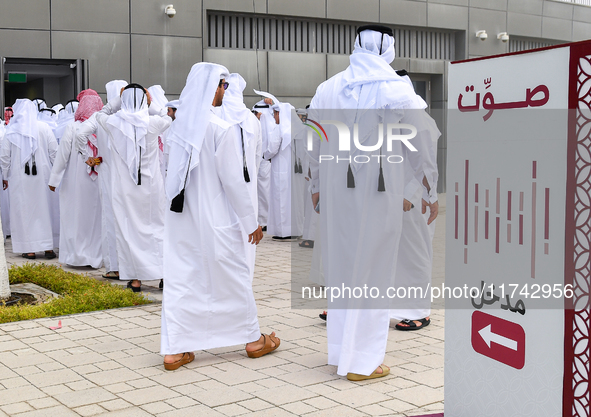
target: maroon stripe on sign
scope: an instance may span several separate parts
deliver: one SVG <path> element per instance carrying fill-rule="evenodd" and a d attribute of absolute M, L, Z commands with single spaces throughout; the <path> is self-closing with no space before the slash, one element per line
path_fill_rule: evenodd
<path fill-rule="evenodd" d="M 537 161 L 533 161 L 532 166 L 532 178 L 535 179 L 537 178 Z"/>
<path fill-rule="evenodd" d="M 499 253 L 500 239 L 500 218 L 498 217 L 496 217 L 496 242 L 495 246 L 496 250 L 496 253 Z"/>
<path fill-rule="evenodd" d="M 545 188 L 545 213 L 544 234 L 544 239 L 549 239 L 549 200 L 550 196 L 549 195 L 550 191 L 549 188 Z"/>
<path fill-rule="evenodd" d="M 496 191 L 496 214 L 499 215 L 500 213 L 501 200 L 500 195 L 500 178 L 497 178 Z"/>
<path fill-rule="evenodd" d="M 507 242 L 510 243 L 511 243 L 511 224 L 507 224 Z"/>
<path fill-rule="evenodd" d="M 547 255 L 549 254 L 549 245 L 546 241 L 546 243 L 544 243 L 544 254 Z"/>
<path fill-rule="evenodd" d="M 467 264 L 468 262 L 468 249 L 466 248 L 464 248 L 464 264 Z"/>
<path fill-rule="evenodd" d="M 479 190 L 478 186 L 479 187 L 477 183 L 475 185 L 475 202 L 478 203 L 479 201 Z"/>
<path fill-rule="evenodd" d="M 457 182 L 455 182 L 455 192 L 457 193 L 459 189 L 459 183 Z"/>
<path fill-rule="evenodd" d="M 485 239 L 488 239 L 489 235 L 489 212 L 487 211 L 485 211 Z"/>
<path fill-rule="evenodd" d="M 489 208 L 489 191 L 487 188 L 485 191 L 485 207 Z"/>
<path fill-rule="evenodd" d="M 459 226 L 458 223 L 459 213 L 458 214 L 459 207 L 458 209 L 459 202 L 459 198 L 456 194 L 455 199 L 455 239 L 457 240 L 459 235 L 458 230 Z"/>
<path fill-rule="evenodd" d="M 523 245 L 523 215 L 520 214 L 519 217 L 519 244 L 522 245 Z"/>
<path fill-rule="evenodd" d="M 519 207 L 519 211 L 523 211 L 524 209 L 524 192 L 520 192 Z"/>
<path fill-rule="evenodd" d="M 508 198 L 507 213 L 507 217 L 508 221 L 511 221 L 511 214 L 512 196 L 512 192 L 510 191 L 508 191 Z"/>
<path fill-rule="evenodd" d="M 532 182 L 532 219 L 531 242 L 531 278 L 535 278 L 535 266 L 536 244 L 536 182 Z"/>
<path fill-rule="evenodd" d="M 469 166 L 469 162 L 467 159 L 465 162 L 465 186 L 464 215 L 464 228 L 465 226 L 464 235 L 464 244 L 468 246 L 468 194 Z"/>
<path fill-rule="evenodd" d="M 474 211 L 474 241 L 477 242 L 478 242 L 478 206 L 475 206 Z"/>

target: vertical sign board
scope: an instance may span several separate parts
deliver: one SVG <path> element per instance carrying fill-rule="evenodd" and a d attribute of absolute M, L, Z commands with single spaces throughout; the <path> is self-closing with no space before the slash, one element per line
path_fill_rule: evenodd
<path fill-rule="evenodd" d="M 455 417 L 556 416 L 589 417 L 589 285 L 591 218 L 591 42 L 586 41 L 557 47 L 458 62 L 449 64 L 446 256 L 446 286 L 456 293 L 446 294 L 445 359 L 445 414 Z"/>

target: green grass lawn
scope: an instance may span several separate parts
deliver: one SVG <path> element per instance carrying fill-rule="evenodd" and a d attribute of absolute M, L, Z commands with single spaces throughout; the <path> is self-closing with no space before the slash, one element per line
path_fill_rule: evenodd
<path fill-rule="evenodd" d="M 43 264 L 26 264 L 19 267 L 13 267 L 9 269 L 10 284 L 33 283 L 50 290 L 62 296 L 47 303 L 39 305 L 0 306 L 0 323 L 4 323 L 25 320 L 87 312 L 147 304 L 151 302 L 139 294 L 110 283 L 102 282 L 84 275 L 67 272 L 56 266 Z"/>

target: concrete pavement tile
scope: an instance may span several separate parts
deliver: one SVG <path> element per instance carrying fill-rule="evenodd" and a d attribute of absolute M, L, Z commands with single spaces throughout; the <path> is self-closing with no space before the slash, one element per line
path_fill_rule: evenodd
<path fill-rule="evenodd" d="M 224 415 L 212 409 L 202 405 L 197 405 L 192 407 L 166 412 L 158 415 L 158 417 L 187 417 L 191 416 L 224 417 Z"/>
<path fill-rule="evenodd" d="M 145 388 L 153 386 L 158 385 L 155 381 L 145 378 L 141 378 L 139 379 L 126 382 L 129 385 L 137 389 L 141 388 Z"/>
<path fill-rule="evenodd" d="M 77 413 L 84 417 L 88 417 L 103 413 L 107 410 L 95 404 L 91 404 L 93 405 L 89 405 L 76 408 L 72 411 L 78 412 Z"/>
<path fill-rule="evenodd" d="M 129 408 L 133 406 L 131 404 L 121 399 L 116 399 L 112 400 L 99 403 L 100 406 L 110 411 L 115 411 L 127 409 L 131 409 Z"/>
<path fill-rule="evenodd" d="M 443 387 L 444 383 L 444 378 L 443 369 L 436 369 L 412 374 L 405 377 L 407 379 L 416 382 L 417 384 L 424 385 L 434 388 Z"/>
<path fill-rule="evenodd" d="M 353 388 L 326 395 L 326 397 L 340 404 L 341 404 L 356 408 L 363 406 L 382 402 L 391 399 L 391 397 L 362 386 L 358 386 Z"/>
<path fill-rule="evenodd" d="M 258 398 L 252 398 L 252 399 L 236 403 L 251 411 L 260 411 L 265 409 L 272 408 L 275 406 L 271 404 Z"/>
<path fill-rule="evenodd" d="M 156 415 L 177 409 L 164 402 L 160 401 L 157 402 L 155 402 L 143 405 L 140 408 L 153 415 Z"/>
<path fill-rule="evenodd" d="M 286 385 L 279 387 L 261 391 L 256 393 L 255 395 L 263 400 L 279 406 L 285 404 L 303 400 L 317 396 L 316 394 L 300 387 Z"/>
<path fill-rule="evenodd" d="M 53 385 L 62 384 L 68 384 L 66 383 L 82 380 L 82 377 L 69 369 L 62 369 L 60 370 L 33 374 L 31 375 L 27 375 L 26 378 L 29 382 L 37 387 L 45 387 Z"/>
<path fill-rule="evenodd" d="M 65 369 L 65 366 L 59 363 L 53 362 L 49 363 L 43 363 L 36 365 L 38 368 L 45 372 L 47 372 L 61 369 Z"/>
<path fill-rule="evenodd" d="M 59 340 L 43 342 L 41 343 L 31 344 L 30 347 L 39 351 L 40 352 L 44 353 L 56 350 L 61 350 L 67 348 L 76 347 L 80 346 L 79 343 L 72 341 L 62 337 L 61 336 Z"/>
<path fill-rule="evenodd" d="M 414 405 L 420 407 L 437 402 L 443 401 L 443 392 L 426 386 L 417 385 L 413 387 L 392 392 L 391 395 L 396 398 Z"/>
<path fill-rule="evenodd" d="M 47 355 L 37 352 L 31 349 L 30 348 L 27 352 L 17 356 L 14 352 L 6 352 L 0 353 L 0 363 L 6 367 L 10 369 L 14 369 L 27 366 L 31 366 L 40 364 L 44 363 L 48 363 L 52 362 L 52 358 Z"/>
<path fill-rule="evenodd" d="M 297 402 L 285 404 L 280 407 L 290 412 L 300 416 L 311 412 L 317 411 L 318 409 L 310 405 L 300 401 L 297 401 Z"/>
<path fill-rule="evenodd" d="M 92 382 L 100 386 L 111 384 L 115 384 L 121 382 L 125 382 L 137 379 L 141 377 L 139 374 L 129 369 L 122 368 L 120 369 L 109 370 L 88 374 L 84 376 Z"/>
<path fill-rule="evenodd" d="M 164 401 L 176 409 L 185 408 L 197 405 L 199 404 L 198 402 L 187 396 L 179 396 L 181 397 L 172 398 Z"/>
<path fill-rule="evenodd" d="M 107 385 L 103 385 L 102 387 L 112 393 L 117 394 L 123 392 L 129 391 L 134 389 L 133 387 L 125 383 L 117 383 L 115 384 Z"/>
<path fill-rule="evenodd" d="M 60 405 L 59 406 L 41 409 L 39 410 L 29 411 L 24 413 L 18 414 L 18 417 L 57 417 L 55 416 L 64 417 L 78 417 L 79 415 L 73 411 L 64 406 Z"/>
<path fill-rule="evenodd" d="M 134 348 L 134 345 L 123 340 L 117 340 L 113 341 L 110 341 L 97 343 L 89 346 L 92 350 L 98 353 L 107 353 L 117 351 L 121 351 Z"/>
<path fill-rule="evenodd" d="M 25 379 L 22 377 L 19 376 L 15 377 L 6 379 L 2 379 L 2 386 L 6 389 L 21 387 L 30 385 L 30 383 Z"/>
<path fill-rule="evenodd" d="M 25 402 L 15 402 L 15 403 L 7 405 L 0 407 L 1 410 L 9 415 L 12 415 L 29 411 L 34 410 L 35 408 Z"/>
<path fill-rule="evenodd" d="M 305 400 L 303 402 L 316 408 L 317 409 L 323 410 L 324 409 L 333 408 L 339 405 L 339 404 L 334 401 L 324 397 L 318 396 L 320 397 L 317 397 Z"/>
<path fill-rule="evenodd" d="M 97 415 L 97 417 L 153 417 L 153 415 L 148 413 L 140 408 L 136 407 L 130 407 L 132 408 L 127 408 Z M 184 416 L 187 417 L 189 416 Z"/>
<path fill-rule="evenodd" d="M 165 387 L 159 386 L 155 386 L 141 389 L 137 389 L 123 393 L 119 394 L 120 397 L 129 402 L 135 405 L 139 405 L 146 404 L 151 402 L 164 400 L 180 396 L 178 393 Z"/>
<path fill-rule="evenodd" d="M 89 389 L 60 394 L 59 394 L 54 397 L 63 404 L 70 408 L 74 408 L 82 406 L 116 399 L 116 396 L 104 389 L 98 387 Z"/>
<path fill-rule="evenodd" d="M 81 391 L 86 390 L 92 388 L 97 388 L 96 384 L 86 380 L 80 380 L 82 381 L 78 381 L 71 383 L 64 384 L 74 391 Z"/>
<path fill-rule="evenodd" d="M 45 397 L 45 398 L 30 400 L 27 402 L 36 409 L 39 409 L 51 407 L 59 405 L 58 401 L 50 397 Z"/>
<path fill-rule="evenodd" d="M 247 413 L 249 413 L 249 410 L 239 405 L 235 404 L 227 404 L 229 405 L 224 405 L 214 408 L 214 410 L 224 415 L 229 417 L 233 417 L 246 414 Z"/>
<path fill-rule="evenodd" d="M 368 415 L 352 408 L 341 405 L 339 406 L 332 408 L 321 410 L 307 414 L 306 417 L 357 417 L 366 416 Z"/>
<path fill-rule="evenodd" d="M 63 384 L 60 384 L 56 385 L 42 388 L 41 390 L 48 395 L 52 396 L 66 392 L 70 392 L 72 391 L 70 388 Z"/>
<path fill-rule="evenodd" d="M 8 371 L 4 369 L 2 369 L 2 375 L 8 377 L 18 376 L 16 375 L 17 373 L 18 374 L 22 376 L 26 376 L 44 372 L 41 369 L 36 366 L 26 366 L 28 367 L 15 368 L 14 371 L 16 374 L 8 374 L 13 371 Z"/>
<path fill-rule="evenodd" d="M 290 384 L 302 387 L 304 386 L 313 385 L 340 378 L 337 374 L 332 375 L 321 372 L 311 369 L 307 369 L 302 371 L 293 373 L 289 373 L 277 376 L 277 378 L 282 380 Z"/>
<path fill-rule="evenodd" d="M 0 352 L 11 351 L 18 349 L 22 349 L 27 347 L 27 345 L 17 340 L 10 340 L 8 341 L 0 342 Z"/>
<path fill-rule="evenodd" d="M 252 398 L 253 396 L 238 389 L 230 387 L 226 387 L 224 388 L 206 391 L 196 392 L 189 395 L 190 397 L 207 406 L 214 407 L 238 402 Z"/>
<path fill-rule="evenodd" d="M 162 374 L 155 375 L 150 377 L 150 379 L 163 386 L 168 387 L 173 387 L 181 385 L 185 385 L 207 380 L 209 378 L 193 370 L 179 370 L 175 372 L 169 372 Z"/>

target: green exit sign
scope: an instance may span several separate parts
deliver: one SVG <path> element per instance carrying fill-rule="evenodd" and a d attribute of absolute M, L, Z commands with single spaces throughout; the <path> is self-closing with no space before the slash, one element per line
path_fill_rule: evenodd
<path fill-rule="evenodd" d="M 26 83 L 27 81 L 27 75 L 26 73 L 16 72 L 9 72 L 8 75 L 8 82 L 19 83 Z"/>

